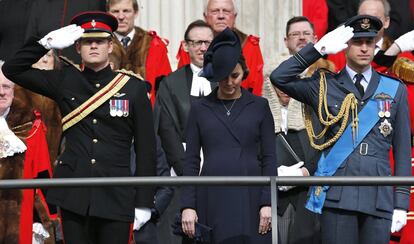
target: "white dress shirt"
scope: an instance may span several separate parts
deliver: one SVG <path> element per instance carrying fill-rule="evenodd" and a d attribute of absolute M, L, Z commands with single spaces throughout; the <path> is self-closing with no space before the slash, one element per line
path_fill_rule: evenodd
<path fill-rule="evenodd" d="M 204 77 L 200 77 L 199 74 L 201 72 L 202 68 L 200 68 L 192 64 L 190 64 L 190 68 L 191 68 L 193 74 L 190 95 L 193 96 L 197 97 L 202 96 L 206 96 L 211 93 L 211 85 L 209 81 L 205 78 Z"/>
<path fill-rule="evenodd" d="M 119 41 L 119 42 L 123 43 L 120 41 L 125 37 L 127 36 L 131 38 L 130 39 L 127 45 L 128 46 L 130 45 L 132 41 L 135 34 L 135 28 L 133 28 L 132 31 L 125 36 L 118 34 L 120 33 L 114 32 L 114 33 L 116 37 Z"/>
<path fill-rule="evenodd" d="M 362 73 L 363 76 L 363 79 L 361 80 L 361 84 L 363 87 L 365 92 L 367 88 L 370 80 L 372 76 L 372 66 Z M 355 85 L 355 75 L 358 73 L 353 70 L 347 65 L 345 66 L 346 70 L 348 73 L 349 76 L 353 81 Z"/>

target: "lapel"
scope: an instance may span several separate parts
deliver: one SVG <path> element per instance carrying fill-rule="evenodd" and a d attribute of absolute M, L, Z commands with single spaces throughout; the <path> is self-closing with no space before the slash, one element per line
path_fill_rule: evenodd
<path fill-rule="evenodd" d="M 254 102 L 252 94 L 243 88 L 242 89 L 242 95 L 236 102 L 231 112 L 230 119 L 225 114 L 226 112 L 221 101 L 217 98 L 217 94 L 218 88 L 214 89 L 210 95 L 206 97 L 207 99 L 202 99 L 202 104 L 208 107 L 213 113 L 216 117 L 230 132 L 236 140 L 240 143 L 240 139 L 238 135 L 242 131 L 238 131 L 234 124 L 240 116 L 242 111 L 246 108 L 249 104 Z M 244 117 L 239 119 L 245 119 Z"/>
<path fill-rule="evenodd" d="M 189 64 L 185 66 L 185 78 L 187 82 L 186 81 L 187 86 L 185 90 L 186 92 L 186 94 L 190 94 L 191 90 L 192 82 L 192 78 L 193 74 L 190 66 Z"/>
<path fill-rule="evenodd" d="M 188 87 L 188 94 L 190 94 L 191 90 L 193 74 L 191 69 L 190 65 L 185 66 L 186 68 L 186 75 Z M 218 83 L 216 82 L 210 82 L 211 90 L 213 91 L 217 86 L 218 88 Z"/>
<path fill-rule="evenodd" d="M 364 95 L 363 100 L 366 100 L 372 96 L 376 90 L 379 84 L 380 78 L 381 78 L 379 74 L 374 70 L 372 72 L 371 80 L 370 80 L 367 88 Z"/>
<path fill-rule="evenodd" d="M 355 86 L 354 82 L 353 81 L 350 77 L 348 73 L 345 68 L 338 74 L 337 79 L 340 85 L 343 89 L 342 90 L 346 89 L 345 93 L 349 93 L 349 92 L 353 93 L 358 100 L 362 100 L 362 99 L 359 92 Z"/>

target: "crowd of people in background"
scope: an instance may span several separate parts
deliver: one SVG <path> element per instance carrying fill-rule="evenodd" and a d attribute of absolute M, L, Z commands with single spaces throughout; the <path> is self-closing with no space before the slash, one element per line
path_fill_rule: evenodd
<path fill-rule="evenodd" d="M 302 0 L 303 16 L 292 16 L 287 22 L 283 42 L 290 56 L 267 75 L 263 74 L 264 56 L 275 55 L 261 51 L 259 37 L 245 33 L 236 26 L 237 0 L 206 0 L 203 12 L 204 19 L 195 19 L 187 26 L 177 54 L 177 69 L 171 68 L 168 51 L 168 37 L 160 37 L 155 30 L 145 30 L 135 24 L 141 10 L 137 0 L 35 0 L 0 0 L 0 61 L 0 112 L 0 179 L 71 178 L 153 176 L 177 177 L 186 176 L 411 176 L 414 149 L 414 1 L 408 0 Z M 0 190 L 0 243 L 100 243 L 156 244 L 201 243 L 225 244 L 242 243 L 272 243 L 272 208 L 277 208 L 277 240 L 281 244 L 317 243 L 414 243 L 414 200 L 411 186 L 278 186 L 278 206 L 271 206 L 270 187 L 247 186 L 97 187 Z"/>

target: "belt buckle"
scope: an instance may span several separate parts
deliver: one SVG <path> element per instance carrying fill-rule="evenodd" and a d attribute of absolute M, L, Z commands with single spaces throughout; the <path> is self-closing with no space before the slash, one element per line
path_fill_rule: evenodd
<path fill-rule="evenodd" d="M 368 149 L 368 143 L 362 143 L 360 144 L 359 153 L 362 155 L 367 155 Z"/>

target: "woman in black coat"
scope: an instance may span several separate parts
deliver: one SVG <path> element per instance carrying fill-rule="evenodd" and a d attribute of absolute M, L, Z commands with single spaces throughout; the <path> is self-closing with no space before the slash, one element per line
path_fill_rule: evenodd
<path fill-rule="evenodd" d="M 186 158 L 183 172 L 184 176 L 249 176 L 276 175 L 274 132 L 274 121 L 267 100 L 252 94 L 240 86 L 243 79 L 247 77 L 248 71 L 241 50 L 239 39 L 233 31 L 226 29 L 214 39 L 205 55 L 203 72 L 203 76 L 212 82 L 219 82 L 219 86 L 208 96 L 193 103 L 190 114 L 187 129 L 187 143 Z M 195 222 L 211 227 L 210 243 L 222 244 L 227 243 L 271 243 L 271 233 L 269 232 L 271 224 L 270 188 L 266 186 L 261 187 L 209 186 L 196 187 L 191 186 L 183 188 L 182 201 L 182 225 L 183 231 L 190 238 L 184 238 L 184 243 L 194 243 Z M 203 152 L 204 163 L 200 166 L 200 148 Z"/>

